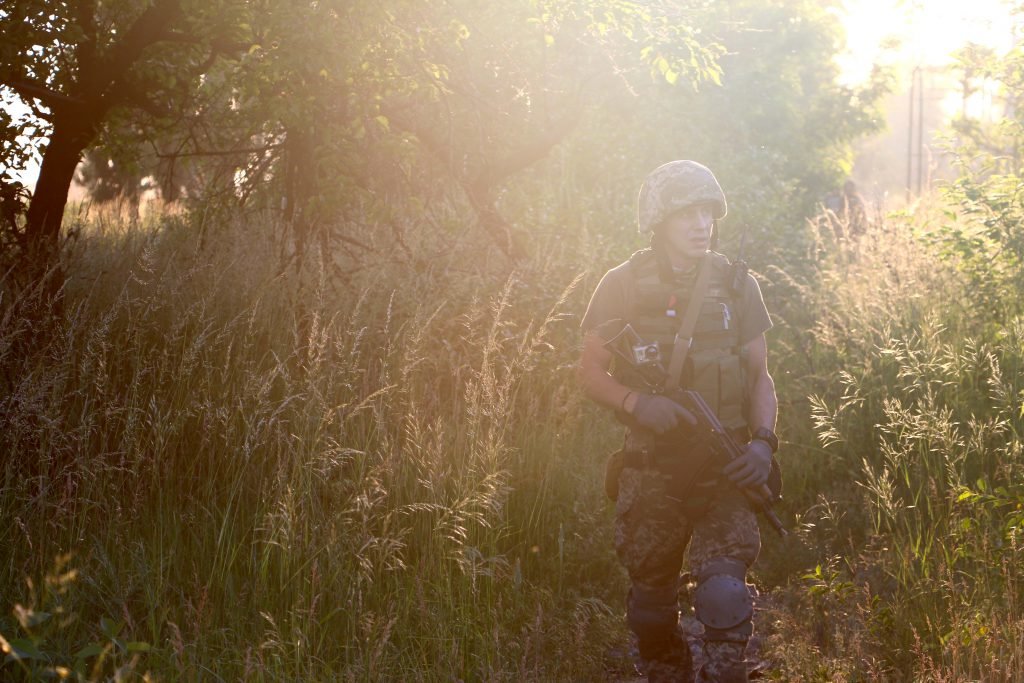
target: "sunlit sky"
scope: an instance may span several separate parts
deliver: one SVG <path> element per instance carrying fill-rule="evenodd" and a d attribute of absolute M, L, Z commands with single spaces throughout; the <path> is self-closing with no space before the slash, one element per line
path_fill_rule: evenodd
<path fill-rule="evenodd" d="M 866 79 L 874 62 L 880 60 L 903 67 L 907 72 L 915 66 L 937 66 L 949 63 L 949 53 L 969 42 L 990 46 L 1001 52 L 1008 50 L 1014 41 L 1007 0 L 873 0 L 846 0 L 844 21 L 848 42 L 848 53 L 839 60 L 845 82 L 852 84 Z M 896 39 L 900 46 L 886 56 L 881 48 L 888 39 Z"/>
<path fill-rule="evenodd" d="M 950 53 L 969 41 L 993 47 L 1001 53 L 1013 44 L 1015 28 L 1011 25 L 1007 0 L 870 0 L 846 0 L 840 16 L 846 27 L 848 42 L 848 52 L 839 58 L 842 81 L 852 84 L 864 81 L 870 73 L 873 63 L 880 60 L 893 65 L 905 80 L 913 66 L 938 66 L 948 63 Z M 34 168 L 25 174 L 25 178 L 32 186 L 39 169 Z M 886 51 L 882 47 L 895 39 L 899 47 Z M 21 112 L 23 107 L 0 101 L 1 105 Z"/>

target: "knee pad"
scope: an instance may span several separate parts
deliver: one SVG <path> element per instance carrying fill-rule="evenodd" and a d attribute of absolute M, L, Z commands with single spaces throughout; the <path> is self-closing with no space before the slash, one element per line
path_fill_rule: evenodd
<path fill-rule="evenodd" d="M 693 603 L 697 619 L 706 627 L 706 638 L 718 640 L 746 640 L 752 632 L 753 601 L 745 581 L 746 565 L 741 561 L 729 558 L 714 558 L 702 567 L 698 576 L 698 584 L 695 590 Z"/>
<path fill-rule="evenodd" d="M 667 641 L 674 633 L 678 620 L 677 586 L 673 585 L 652 588 L 633 585 L 630 591 L 627 602 L 627 620 L 631 629 L 641 641 Z"/>

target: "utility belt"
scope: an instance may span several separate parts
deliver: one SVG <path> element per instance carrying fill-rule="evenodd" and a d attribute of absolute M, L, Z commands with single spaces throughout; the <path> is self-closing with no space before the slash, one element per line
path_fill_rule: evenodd
<path fill-rule="evenodd" d="M 635 450 L 629 449 L 628 445 L 624 446 L 621 452 L 622 468 L 646 469 L 650 468 L 654 469 L 670 467 L 681 458 L 685 459 L 688 447 L 701 448 L 701 444 L 697 442 L 692 444 L 678 443 L 655 444 L 651 446 L 645 446 Z M 734 439 L 743 445 L 749 441 L 750 435 L 749 429 L 746 426 L 729 430 Z"/>
<path fill-rule="evenodd" d="M 624 468 L 641 469 L 655 469 L 670 475 L 678 481 L 678 494 L 685 494 L 692 484 L 707 479 L 717 479 L 718 472 L 709 470 L 711 461 L 710 454 L 702 450 L 711 447 L 699 440 L 691 441 L 675 438 L 656 437 L 651 433 L 627 432 L 624 446 L 607 458 L 604 484 L 606 494 L 612 501 L 618 498 L 619 478 Z M 749 439 L 749 429 L 744 426 L 729 431 L 738 442 L 746 444 Z"/>

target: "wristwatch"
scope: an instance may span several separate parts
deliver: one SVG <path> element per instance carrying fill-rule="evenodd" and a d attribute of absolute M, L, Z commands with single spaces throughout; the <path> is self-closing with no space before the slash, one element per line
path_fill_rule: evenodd
<path fill-rule="evenodd" d="M 751 440 L 761 440 L 769 445 L 773 454 L 777 452 L 779 448 L 779 440 L 776 434 L 772 430 L 762 427 L 755 430 L 752 435 Z"/>

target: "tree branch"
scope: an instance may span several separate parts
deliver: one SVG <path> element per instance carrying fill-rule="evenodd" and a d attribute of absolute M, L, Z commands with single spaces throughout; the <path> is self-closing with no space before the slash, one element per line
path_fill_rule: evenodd
<path fill-rule="evenodd" d="M 486 164 L 474 184 L 482 188 L 489 188 L 542 159 L 569 134 L 579 121 L 579 111 L 574 109 L 564 115 L 562 119 L 552 124 L 505 157 Z"/>
<path fill-rule="evenodd" d="M 199 157 L 228 156 L 236 154 L 250 154 L 267 152 L 282 146 L 282 143 L 272 143 L 267 145 L 259 147 L 241 148 L 226 150 L 202 150 L 194 152 L 155 153 L 158 158 L 174 159 L 188 157 Z"/>
<path fill-rule="evenodd" d="M 208 43 L 193 35 L 177 30 L 167 32 L 161 39 L 170 42 L 192 45 L 204 45 L 209 44 L 213 49 L 216 54 L 228 54 L 238 52 L 246 52 L 253 46 L 253 42 L 232 42 L 219 37 L 212 38 Z"/>
<path fill-rule="evenodd" d="M 97 46 L 96 5 L 96 0 L 76 0 L 74 4 L 79 24 L 82 29 L 84 40 L 79 43 L 77 53 L 78 64 L 85 69 L 92 69 L 96 58 Z"/>
<path fill-rule="evenodd" d="M 155 118 L 164 118 L 172 116 L 175 113 L 170 109 L 149 98 L 145 92 L 133 84 L 126 83 L 122 83 L 119 87 L 121 94 L 119 100 L 123 103 L 137 107 Z"/>
<path fill-rule="evenodd" d="M 0 76 L 0 84 L 8 87 L 23 97 L 29 99 L 37 99 L 53 111 L 60 108 L 73 107 L 80 107 L 85 105 L 84 100 L 61 94 L 39 84 L 23 79 Z"/>
<path fill-rule="evenodd" d="M 122 102 L 109 92 L 110 86 L 124 81 L 127 73 L 137 62 L 145 49 L 165 38 L 181 13 L 180 0 L 157 0 L 148 7 L 125 32 L 122 37 L 102 59 L 97 60 L 95 69 L 89 72 L 83 71 L 81 80 L 79 84 L 85 93 L 100 93 L 106 108 Z"/>

